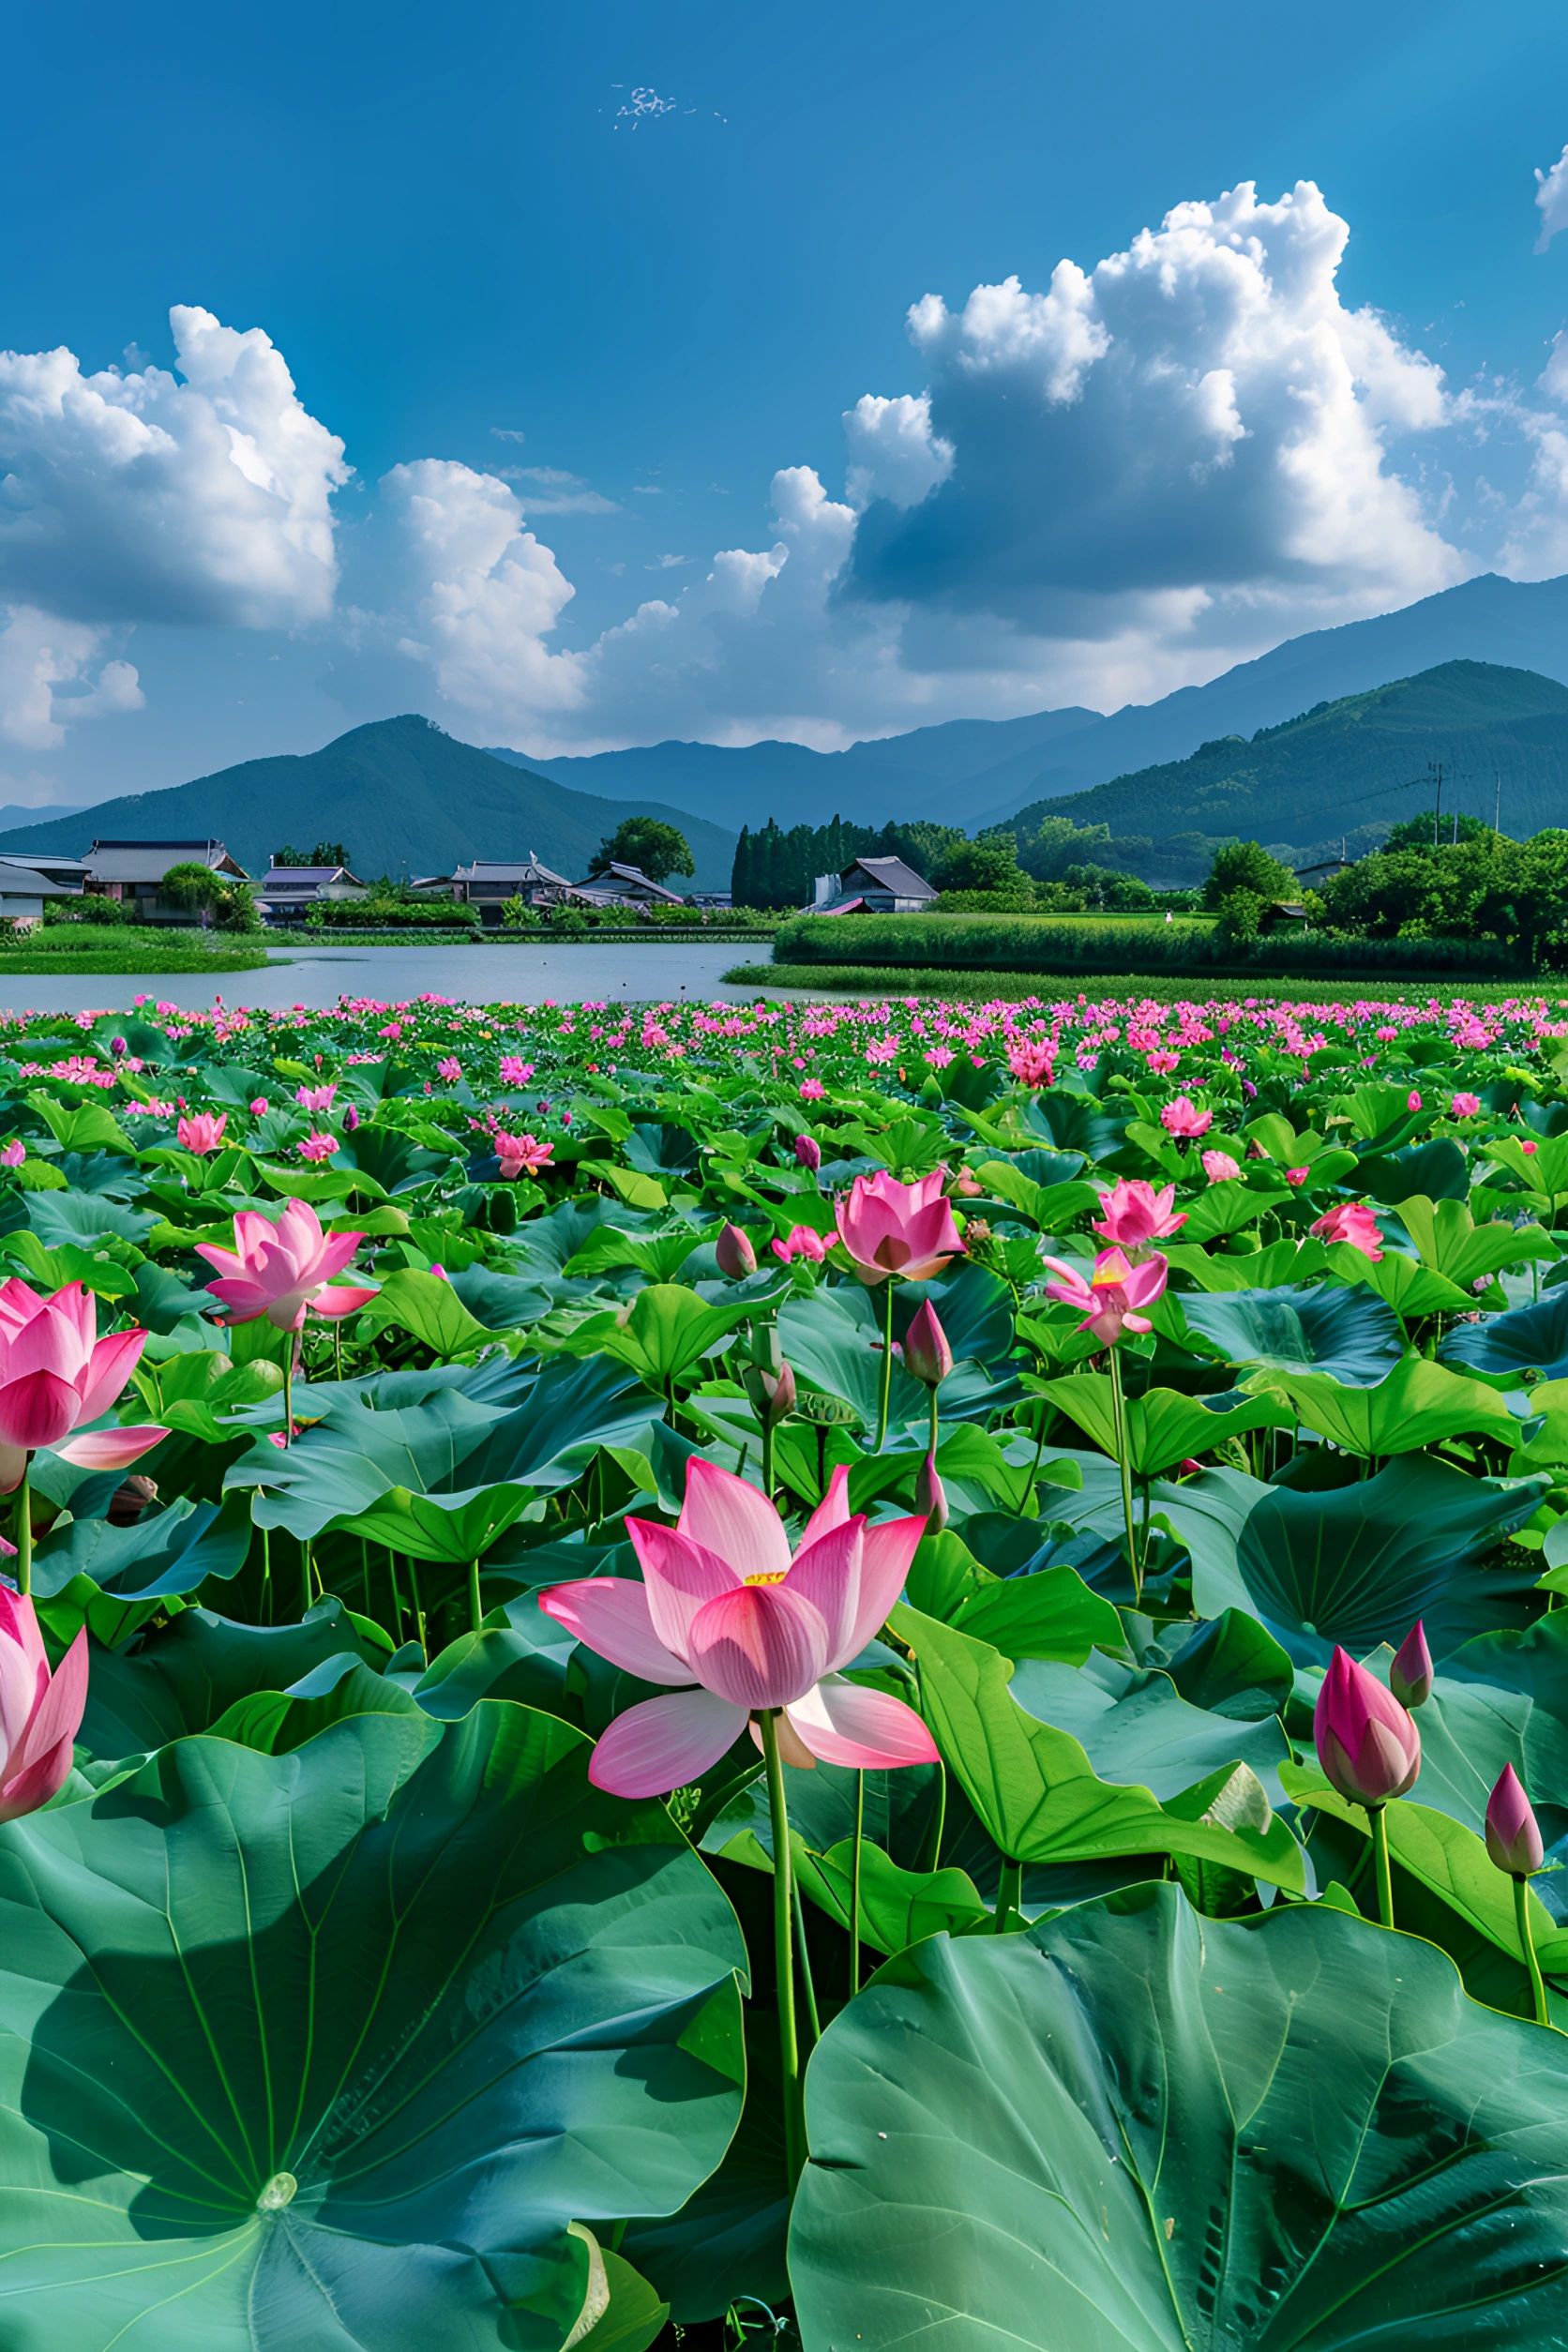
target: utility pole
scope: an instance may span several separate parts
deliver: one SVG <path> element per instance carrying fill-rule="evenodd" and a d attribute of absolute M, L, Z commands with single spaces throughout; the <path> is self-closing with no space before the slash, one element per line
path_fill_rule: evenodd
<path fill-rule="evenodd" d="M 1428 774 L 1433 779 L 1435 787 L 1433 845 L 1435 850 L 1440 844 L 1440 833 L 1439 828 L 1443 775 L 1442 761 L 1428 762 Z"/>
<path fill-rule="evenodd" d="M 1495 799 L 1494 832 L 1500 833 L 1500 769 L 1495 769 Z"/>

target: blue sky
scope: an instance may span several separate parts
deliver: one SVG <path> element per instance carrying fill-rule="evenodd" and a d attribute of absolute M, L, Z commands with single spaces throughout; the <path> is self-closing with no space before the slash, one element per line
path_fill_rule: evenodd
<path fill-rule="evenodd" d="M 1326 6 L 1288 12 L 797 2 L 789 11 L 601 0 L 579 8 L 278 6 L 230 24 L 208 9 L 38 11 L 12 25 L 0 202 L 13 224 L 0 304 L 0 798 L 77 799 L 170 782 L 239 757 L 313 745 L 364 718 L 420 707 L 466 738 L 563 750 L 679 734 L 736 741 L 776 731 L 826 744 L 957 715 L 1149 698 L 1295 631 L 1400 603 L 1482 567 L 1535 575 L 1568 568 L 1568 360 L 1551 356 L 1568 312 L 1568 234 L 1538 250 L 1537 179 L 1568 142 L 1568 25 L 1556 7 Z"/>

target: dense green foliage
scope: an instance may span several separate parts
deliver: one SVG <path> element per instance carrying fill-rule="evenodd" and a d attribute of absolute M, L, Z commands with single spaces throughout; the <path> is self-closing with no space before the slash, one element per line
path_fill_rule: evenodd
<path fill-rule="evenodd" d="M 604 875 L 612 864 L 619 863 L 637 867 L 653 882 L 662 882 L 672 874 L 691 876 L 695 869 L 691 848 L 684 833 L 673 824 L 647 816 L 633 816 L 626 819 L 601 841 L 589 865 L 589 876 Z"/>
<path fill-rule="evenodd" d="M 890 822 L 878 828 L 844 822 L 837 816 L 825 825 L 800 824 L 784 830 L 770 817 L 761 829 L 743 825 L 736 846 L 731 878 L 732 903 L 774 910 L 798 909 L 811 902 L 814 881 L 822 874 L 839 874 L 854 858 L 864 855 L 895 855 L 927 876 L 944 854 L 966 844 L 964 829 L 922 820 L 905 824 Z"/>
<path fill-rule="evenodd" d="M 878 966 L 892 972 L 1001 969 L 1042 974 L 1117 974 L 1132 971 L 1223 977 L 1253 974 L 1409 976 L 1468 972 L 1482 976 L 1532 969 L 1530 957 L 1496 940 L 1461 936 L 1362 939 L 1299 932 L 1241 943 L 1214 929 L 1184 924 L 1107 918 L 1099 923 L 1025 915 L 924 915 L 802 916 L 780 927 L 774 942 L 777 963 L 825 970 L 837 965 Z"/>

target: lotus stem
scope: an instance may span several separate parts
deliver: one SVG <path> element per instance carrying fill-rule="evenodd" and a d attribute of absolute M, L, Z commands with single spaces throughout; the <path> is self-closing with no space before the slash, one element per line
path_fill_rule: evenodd
<path fill-rule="evenodd" d="M 1002 1862 L 997 1901 L 992 1922 L 992 1932 L 999 1934 L 1006 1932 L 1011 1918 L 1018 1909 L 1021 1899 L 1022 1863 L 1004 1857 Z"/>
<path fill-rule="evenodd" d="M 283 1444 L 286 1449 L 291 1443 L 293 1435 L 292 1395 L 294 1373 L 294 1349 L 292 1340 L 283 1372 Z"/>
<path fill-rule="evenodd" d="M 27 1596 L 30 1592 L 33 1545 L 30 1508 L 30 1482 L 25 1470 L 16 1491 L 15 1544 L 16 1547 L 15 1576 L 19 1595 Z"/>
<path fill-rule="evenodd" d="M 1118 1354 L 1114 1344 L 1109 1349 L 1109 1375 L 1111 1383 L 1114 1441 L 1118 1462 L 1129 1562 L 1135 1607 L 1140 1606 L 1142 1576 L 1138 1548 L 1128 1446 L 1125 1404 Z"/>
<path fill-rule="evenodd" d="M 302 1605 L 301 1617 L 307 1615 L 313 1604 L 313 1565 L 309 1540 L 301 1538 L 299 1545 Z"/>
<path fill-rule="evenodd" d="M 1542 1972 L 1535 1950 L 1529 1908 L 1529 1877 L 1523 1873 L 1514 1873 L 1513 1877 L 1515 1919 L 1519 1939 L 1530 1981 L 1536 2023 L 1544 2027 L 1549 2024 L 1546 1997 Z"/>
<path fill-rule="evenodd" d="M 761 1470 L 762 1489 L 769 1500 L 773 1500 L 775 1485 L 775 1431 L 771 1415 L 765 1409 L 761 1418 Z"/>
<path fill-rule="evenodd" d="M 792 1902 L 802 1984 L 805 1999 L 806 2020 L 811 2048 L 821 2037 L 821 2024 L 807 1942 L 805 1905 L 798 1875 L 792 1881 Z"/>
<path fill-rule="evenodd" d="M 855 1800 L 851 1877 L 849 1991 L 852 1998 L 858 1993 L 860 1980 L 860 1935 L 862 1851 L 865 1802 L 865 1772 L 858 1770 L 855 1774 Z"/>
<path fill-rule="evenodd" d="M 472 1630 L 476 1633 L 480 1630 L 483 1613 L 480 1587 L 480 1574 L 479 1561 L 476 1556 L 468 1563 L 468 1596 Z"/>
<path fill-rule="evenodd" d="M 795 2010 L 792 1944 L 792 1870 L 783 1767 L 778 1744 L 776 1710 L 764 1710 L 758 1718 L 763 1750 L 772 1824 L 776 1983 L 777 2006 L 781 2084 L 788 2185 L 792 2195 L 804 2164 L 799 2049 Z"/>
<path fill-rule="evenodd" d="M 889 1424 L 893 1356 L 894 1282 L 890 1276 L 882 1285 L 883 1304 L 883 1342 L 880 1394 L 878 1425 L 874 1452 L 880 1454 L 884 1446 Z"/>
<path fill-rule="evenodd" d="M 1382 1925 L 1391 1929 L 1395 1927 L 1393 1887 L 1385 1807 L 1380 1804 L 1367 1807 L 1374 1852 L 1379 1912 Z"/>

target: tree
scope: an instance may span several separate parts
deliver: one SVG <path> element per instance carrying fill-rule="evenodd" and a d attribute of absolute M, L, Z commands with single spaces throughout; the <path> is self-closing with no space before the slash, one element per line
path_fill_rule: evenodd
<path fill-rule="evenodd" d="M 1025 871 L 1040 881 L 1061 880 L 1071 867 L 1098 862 L 1112 841 L 1108 826 L 1102 824 L 1080 826 L 1065 815 L 1044 815 L 1035 830 L 1018 845 L 1019 861 Z"/>
<path fill-rule="evenodd" d="M 1382 846 L 1384 852 L 1395 853 L 1409 850 L 1431 853 L 1435 848 L 1454 847 L 1456 836 L 1458 844 L 1493 838 L 1492 829 L 1476 816 L 1462 812 L 1445 817 L 1430 809 L 1392 825 Z"/>
<path fill-rule="evenodd" d="M 752 872 L 752 848 L 749 825 L 743 823 L 736 844 L 732 861 L 731 891 L 731 904 L 736 907 L 747 907 L 754 904 Z"/>
<path fill-rule="evenodd" d="M 306 867 L 314 866 L 349 867 L 351 861 L 347 848 L 342 842 L 332 840 L 318 840 L 311 851 L 307 852 L 289 842 L 273 852 L 273 864 L 279 867 Z"/>
<path fill-rule="evenodd" d="M 209 867 L 198 860 L 182 860 L 170 867 L 161 880 L 160 895 L 172 904 L 196 915 L 204 922 L 210 920 L 224 889 L 218 876 Z"/>
<path fill-rule="evenodd" d="M 1255 840 L 1240 840 L 1223 843 L 1214 852 L 1210 873 L 1204 887 L 1204 904 L 1210 911 L 1221 911 L 1227 898 L 1236 892 L 1248 892 L 1267 903 L 1295 896 L 1296 884 L 1294 873 Z"/>
<path fill-rule="evenodd" d="M 1008 836 L 977 840 L 965 840 L 946 851 L 929 878 L 939 893 L 964 892 L 1018 892 L 1027 880 L 1019 867 L 1016 844 Z"/>
<path fill-rule="evenodd" d="M 612 834 L 603 838 L 590 865 L 590 878 L 605 873 L 613 863 L 635 867 L 652 882 L 662 882 L 671 872 L 689 876 L 695 871 L 692 852 L 684 835 L 674 826 L 651 817 L 633 816 L 622 821 Z"/>

